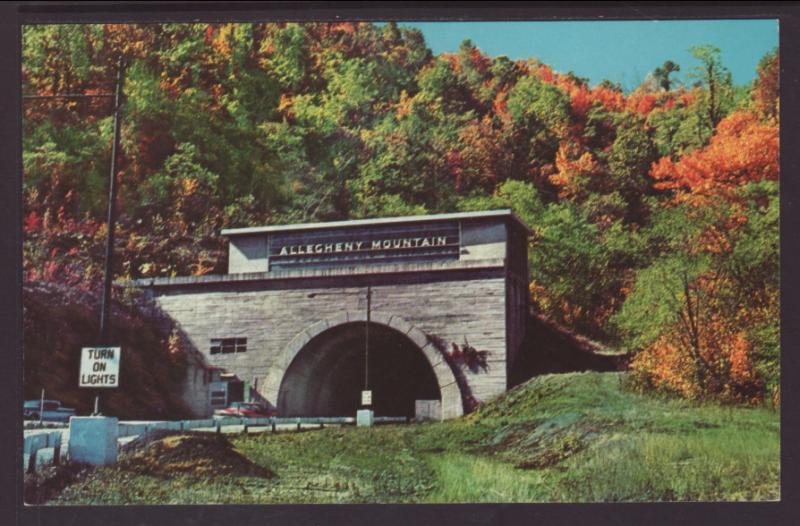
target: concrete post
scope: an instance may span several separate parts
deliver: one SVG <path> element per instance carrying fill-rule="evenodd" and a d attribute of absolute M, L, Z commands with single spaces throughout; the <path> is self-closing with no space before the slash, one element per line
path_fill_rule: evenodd
<path fill-rule="evenodd" d="M 85 463 L 93 465 L 108 465 L 117 462 L 118 446 L 117 442 L 118 436 L 118 419 L 114 417 L 91 416 L 89 417 L 74 417 L 70 419 L 68 448 L 69 456 L 71 462 Z"/>
<path fill-rule="evenodd" d="M 37 450 L 33 449 L 30 454 L 28 462 L 27 473 L 34 473 L 37 461 Z"/>

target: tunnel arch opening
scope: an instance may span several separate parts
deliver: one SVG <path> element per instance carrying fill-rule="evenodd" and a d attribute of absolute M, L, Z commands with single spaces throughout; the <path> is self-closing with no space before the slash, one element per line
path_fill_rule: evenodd
<path fill-rule="evenodd" d="M 280 416 L 352 416 L 360 406 L 360 395 L 364 385 L 366 368 L 373 401 L 372 406 L 377 416 L 415 416 L 415 400 L 441 400 L 439 383 L 432 367 L 422 350 L 407 336 L 394 328 L 373 322 L 369 326 L 369 351 L 368 366 L 365 360 L 365 334 L 367 323 L 362 321 L 342 324 L 326 330 L 310 339 L 295 356 L 283 376 L 278 394 L 277 405 Z"/>

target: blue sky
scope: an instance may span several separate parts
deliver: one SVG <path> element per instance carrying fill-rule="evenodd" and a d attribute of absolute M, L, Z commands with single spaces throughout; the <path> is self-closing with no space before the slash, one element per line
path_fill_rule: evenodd
<path fill-rule="evenodd" d="M 697 20 L 671 21 L 600 21 L 508 22 L 405 22 L 398 25 L 417 27 L 423 32 L 428 45 L 435 54 L 456 51 L 463 40 L 469 38 L 485 53 L 491 56 L 505 55 L 512 59 L 535 57 L 562 72 L 572 71 L 580 77 L 588 78 L 592 86 L 605 79 L 620 83 L 627 90 L 635 88 L 647 74 L 667 60 L 675 61 L 681 68 L 678 78 L 685 80 L 686 75 L 698 63 L 687 50 L 692 45 L 710 44 L 720 48 L 723 62 L 731 72 L 735 84 L 750 83 L 755 77 L 756 65 L 763 55 L 778 46 L 778 20 Z"/>

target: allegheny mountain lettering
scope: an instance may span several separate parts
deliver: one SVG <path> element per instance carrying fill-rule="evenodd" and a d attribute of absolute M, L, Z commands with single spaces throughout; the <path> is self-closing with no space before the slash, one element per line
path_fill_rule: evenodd
<path fill-rule="evenodd" d="M 362 241 L 354 241 L 331 243 L 321 243 L 298 245 L 288 245 L 281 248 L 279 255 L 284 256 L 309 255 L 335 253 L 381 250 L 435 247 L 447 246 L 447 236 L 431 236 L 429 237 L 399 238 L 393 239 L 373 240 L 369 243 Z"/>

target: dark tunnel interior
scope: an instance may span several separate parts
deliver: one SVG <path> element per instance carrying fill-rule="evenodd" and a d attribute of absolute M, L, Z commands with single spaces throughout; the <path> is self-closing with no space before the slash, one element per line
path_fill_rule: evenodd
<path fill-rule="evenodd" d="M 297 354 L 284 375 L 278 397 L 279 416 L 354 416 L 360 405 L 360 399 L 365 380 L 365 322 L 355 322 L 332 328 L 316 336 Z M 369 329 L 368 384 L 372 392 L 372 408 L 377 416 L 414 416 L 415 400 L 441 399 L 436 376 L 422 351 L 405 335 L 387 326 L 371 323 Z"/>

